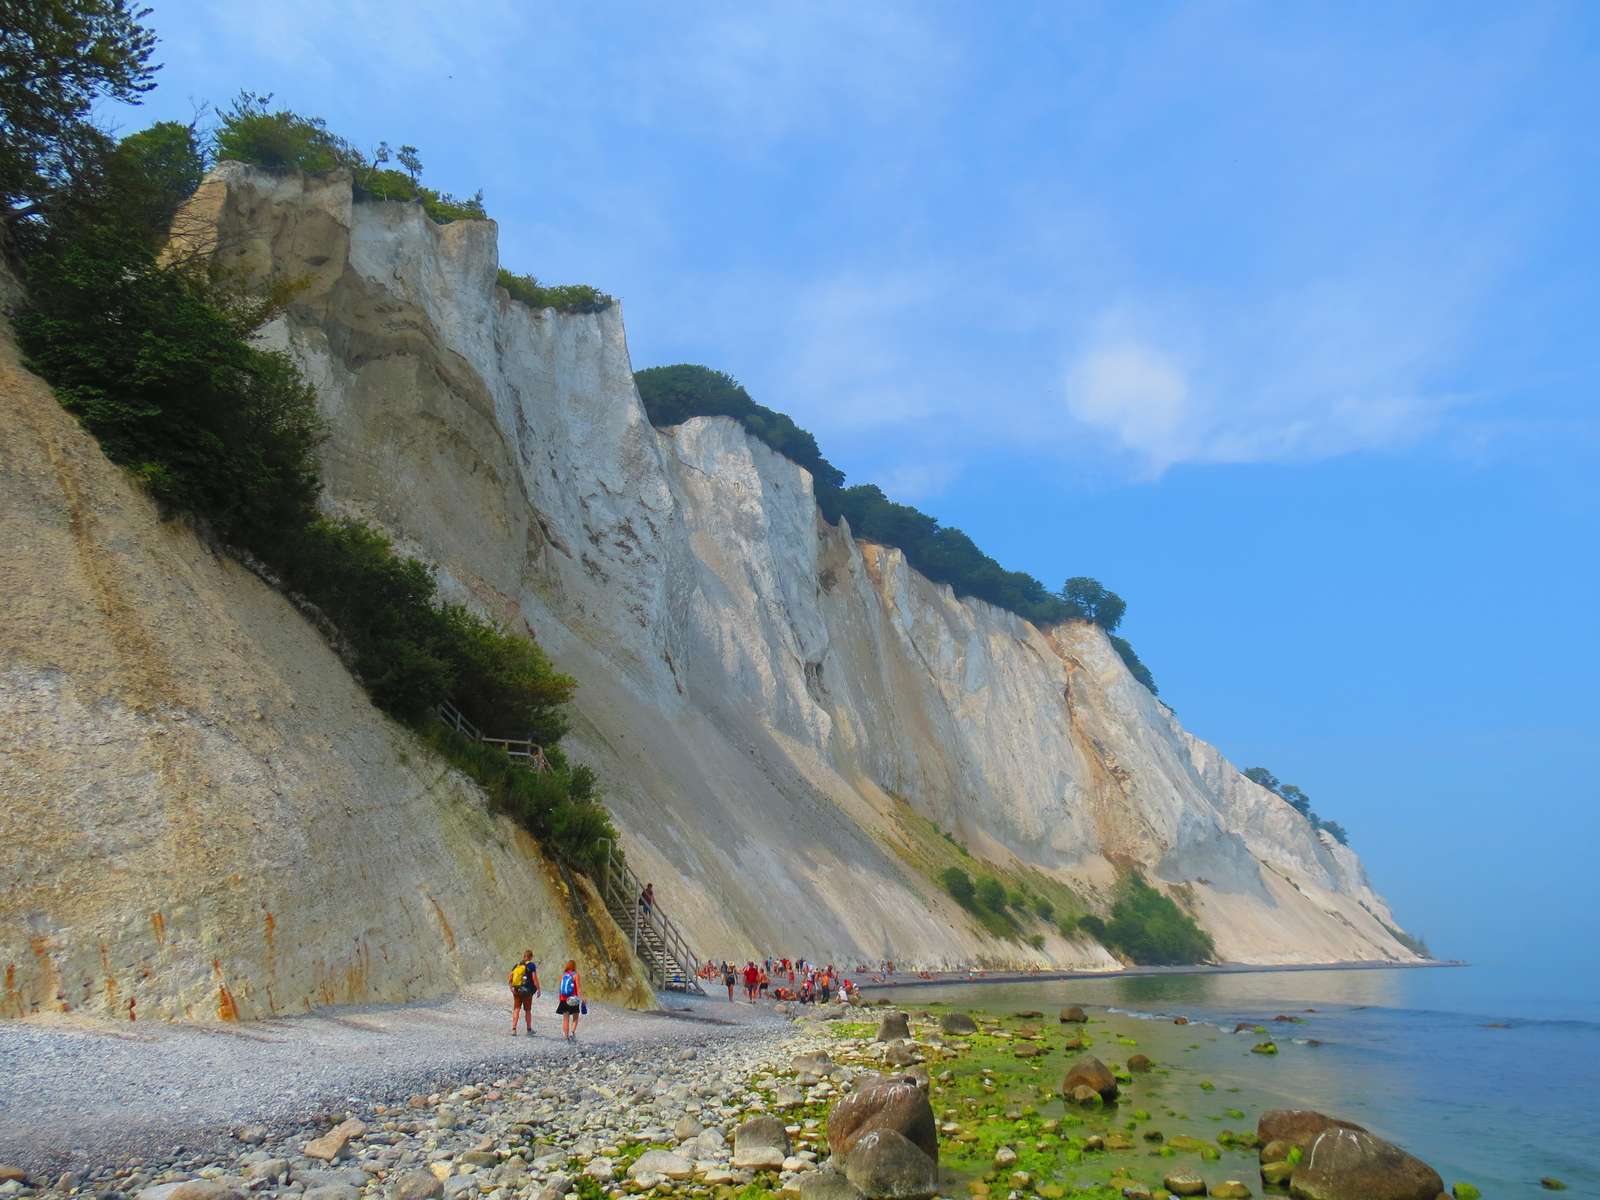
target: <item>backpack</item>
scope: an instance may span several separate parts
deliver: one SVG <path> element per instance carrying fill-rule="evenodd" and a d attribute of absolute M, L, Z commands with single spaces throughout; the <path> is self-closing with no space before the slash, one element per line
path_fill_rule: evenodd
<path fill-rule="evenodd" d="M 563 975 L 560 986 L 560 995 L 564 997 L 570 997 L 576 994 L 577 985 L 575 976 L 570 972 Z"/>
<path fill-rule="evenodd" d="M 532 970 L 533 964 L 519 962 L 513 969 L 510 976 L 510 986 L 518 991 L 532 991 Z"/>

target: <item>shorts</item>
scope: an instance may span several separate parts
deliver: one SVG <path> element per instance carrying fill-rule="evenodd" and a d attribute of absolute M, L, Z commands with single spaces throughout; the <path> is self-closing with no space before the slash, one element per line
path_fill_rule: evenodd
<path fill-rule="evenodd" d="M 580 1011 L 580 1007 L 575 998 L 562 997 L 558 1003 L 556 1011 L 558 1015 L 579 1015 Z"/>
<path fill-rule="evenodd" d="M 531 1011 L 531 1003 L 534 994 L 532 990 L 523 990 L 513 989 L 514 1008 L 519 1009 L 527 1009 Z"/>

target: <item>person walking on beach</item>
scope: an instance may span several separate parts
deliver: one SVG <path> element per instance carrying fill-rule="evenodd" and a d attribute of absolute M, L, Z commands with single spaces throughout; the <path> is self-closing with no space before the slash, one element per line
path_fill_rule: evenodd
<path fill-rule="evenodd" d="M 723 964 L 723 981 L 727 989 L 729 1002 L 734 1002 L 735 973 L 731 963 L 725 960 Z"/>
<path fill-rule="evenodd" d="M 753 960 L 747 960 L 747 965 L 744 971 L 744 982 L 748 1000 L 752 1003 L 756 1002 L 759 977 L 759 973 Z"/>
<path fill-rule="evenodd" d="M 562 1027 L 564 1039 L 568 1041 L 576 1041 L 579 1019 L 584 1007 L 576 961 L 570 960 L 565 965 L 563 974 L 559 987 L 559 995 L 557 1013 L 562 1016 Z"/>
<path fill-rule="evenodd" d="M 531 1023 L 532 1001 L 535 995 L 539 994 L 539 984 L 536 964 L 533 960 L 533 951 L 526 949 L 521 960 L 514 964 L 509 979 L 513 1002 L 512 1036 L 516 1036 L 519 1013 L 523 1019 L 527 1036 L 534 1036 Z"/>

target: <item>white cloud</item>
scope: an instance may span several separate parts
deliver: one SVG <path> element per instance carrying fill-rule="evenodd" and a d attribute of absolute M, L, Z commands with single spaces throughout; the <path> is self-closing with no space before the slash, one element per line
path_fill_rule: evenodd
<path fill-rule="evenodd" d="M 1176 363 L 1158 349 L 1129 340 L 1093 347 L 1071 369 L 1067 389 L 1067 409 L 1080 422 L 1111 435 L 1122 447 L 1158 459 L 1169 458 L 1181 445 L 1191 421 L 1190 393 L 1187 379 Z"/>

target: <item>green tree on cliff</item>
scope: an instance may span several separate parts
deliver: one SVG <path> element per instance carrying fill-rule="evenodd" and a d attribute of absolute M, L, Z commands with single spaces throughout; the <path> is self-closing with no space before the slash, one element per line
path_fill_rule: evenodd
<path fill-rule="evenodd" d="M 105 98 L 135 104 L 154 87 L 156 35 L 142 23 L 151 11 L 120 0 L 0 0 L 0 196 L 7 226 L 43 210 L 67 184 L 108 149 L 108 138 L 91 120 L 92 105 Z"/>

